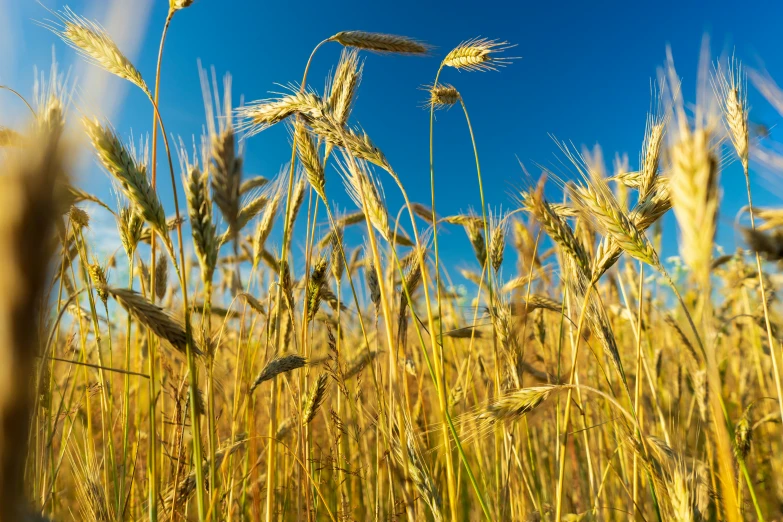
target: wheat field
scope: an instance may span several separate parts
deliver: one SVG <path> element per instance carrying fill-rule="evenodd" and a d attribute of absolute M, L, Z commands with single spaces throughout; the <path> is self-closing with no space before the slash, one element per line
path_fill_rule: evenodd
<path fill-rule="evenodd" d="M 486 205 L 478 148 L 457 72 L 495 77 L 516 63 L 512 43 L 471 37 L 444 53 L 415 38 L 358 31 L 342 31 L 316 44 L 300 78 L 278 78 L 286 92 L 240 105 L 232 104 L 231 82 L 201 71 L 205 102 L 204 136 L 180 137 L 165 127 L 167 107 L 157 107 L 166 33 L 193 0 L 171 0 L 154 75 L 140 72 L 101 26 L 65 8 L 40 23 L 91 64 L 130 83 L 149 103 L 151 145 L 147 151 L 122 138 L 127 132 L 76 105 L 56 68 L 28 102 L 13 85 L 0 90 L 30 108 L 30 123 L 23 128 L 0 127 L 0 436 L 0 521 L 45 520 L 125 521 L 422 520 L 566 521 L 593 520 L 696 521 L 783 520 L 783 409 L 778 262 L 783 258 L 783 210 L 752 206 L 751 181 L 757 160 L 775 165 L 776 158 L 751 130 L 747 97 L 751 88 L 783 108 L 783 93 L 765 72 L 747 69 L 736 58 L 705 60 L 699 71 L 695 103 L 684 89 L 670 53 L 658 75 L 635 165 L 619 163 L 609 170 L 600 151 L 555 141 L 559 156 L 574 176 L 521 165 L 516 189 L 504 210 Z M 401 174 L 352 117 L 366 53 L 422 55 L 432 63 L 432 78 L 422 78 L 429 120 L 430 201 L 410 201 Z M 435 112 L 450 109 L 474 145 L 476 210 L 455 216 L 438 214 L 438 188 L 446 180 L 434 163 Z M 748 191 L 741 247 L 728 255 L 714 243 L 721 209 L 720 171 L 733 161 L 742 166 Z M 290 160 L 273 180 L 245 174 L 244 161 L 271 126 L 285 126 L 290 134 Z M 77 155 L 86 150 L 113 181 L 117 198 L 105 202 L 79 183 Z M 122 248 L 106 259 L 86 237 L 95 211 L 112 216 Z M 464 231 L 469 267 L 439 253 L 439 234 Z M 307 73 L 314 54 L 333 55 L 335 66 L 322 91 Z M 675 238 L 680 250 L 675 262 L 661 259 L 662 244 Z M 384 194 L 394 192 L 405 201 L 401 212 L 388 208 Z M 347 193 L 354 207 L 339 213 L 332 198 Z M 661 220 L 671 210 L 678 226 L 664 233 Z M 467 296 L 454 291 L 457 276 L 469 281 Z M 159 197 L 161 185 L 172 186 L 173 200 Z M 470 111 L 491 110 L 478 100 Z"/>

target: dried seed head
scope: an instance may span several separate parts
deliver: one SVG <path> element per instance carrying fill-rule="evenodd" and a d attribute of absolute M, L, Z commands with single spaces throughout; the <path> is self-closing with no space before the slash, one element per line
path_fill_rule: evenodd
<path fill-rule="evenodd" d="M 329 93 L 328 102 L 334 122 L 340 126 L 345 126 L 348 121 L 362 75 L 364 64 L 360 62 L 358 51 L 345 49 L 342 52 L 333 77 L 327 89 Z"/>
<path fill-rule="evenodd" d="M 301 169 L 297 169 L 295 185 L 291 197 L 292 204 L 288 207 L 287 226 L 289 231 L 294 229 L 293 228 L 297 217 L 303 203 L 307 184 L 306 178 Z"/>
<path fill-rule="evenodd" d="M 366 281 L 371 300 L 375 306 L 377 315 L 380 308 L 381 298 L 380 286 L 378 276 L 373 262 L 368 260 L 365 266 L 365 273 Z"/>
<path fill-rule="evenodd" d="M 719 99 L 723 113 L 726 127 L 737 154 L 744 168 L 748 168 L 749 144 L 747 89 L 747 79 L 741 63 L 732 56 L 726 65 L 726 69 L 724 72 L 719 64 L 716 68 L 713 78 L 713 87 Z"/>
<path fill-rule="evenodd" d="M 296 114 L 302 114 L 316 119 L 324 117 L 326 107 L 323 102 L 314 92 L 301 92 L 297 91 L 276 99 L 270 99 L 253 102 L 236 110 L 235 114 L 241 122 L 239 129 L 245 132 L 249 136 L 255 135 L 269 127 L 286 119 Z"/>
<path fill-rule="evenodd" d="M 209 196 L 207 176 L 195 165 L 188 165 L 186 158 L 183 162 L 186 176 L 183 182 L 186 198 L 194 248 L 202 273 L 202 279 L 207 282 L 212 280 L 217 261 L 219 247 L 216 229 L 212 215 L 212 203 Z"/>
<path fill-rule="evenodd" d="M 124 194 L 134 205 L 139 214 L 164 238 L 168 238 L 168 227 L 166 221 L 165 212 L 156 192 L 151 185 L 146 174 L 146 168 L 135 160 L 110 128 L 102 126 L 98 121 L 85 118 L 83 122 L 86 131 L 91 140 L 99 159 L 103 165 L 120 185 Z"/>
<path fill-rule="evenodd" d="M 74 227 L 83 228 L 88 228 L 90 219 L 86 211 L 80 208 L 75 206 L 71 206 L 69 212 L 69 218 Z"/>
<path fill-rule="evenodd" d="M 313 420 L 326 396 L 329 375 L 326 373 L 322 373 L 318 378 L 316 383 L 309 392 L 307 398 L 303 407 L 302 420 L 303 425 L 307 425 Z"/>
<path fill-rule="evenodd" d="M 339 147 L 349 151 L 352 155 L 382 168 L 393 175 L 393 171 L 383 152 L 374 145 L 367 134 L 360 129 L 353 129 L 347 126 L 341 128 L 329 118 L 322 119 L 307 119 L 312 131 L 319 137 L 325 140 L 329 146 Z"/>
<path fill-rule="evenodd" d="M 560 388 L 553 385 L 542 386 L 526 388 L 507 394 L 496 401 L 488 405 L 484 411 L 477 416 L 478 420 L 491 424 L 500 421 L 514 421 L 534 409 L 546 400 L 553 391 Z"/>
<path fill-rule="evenodd" d="M 131 314 L 134 318 L 160 338 L 167 341 L 182 353 L 186 352 L 189 340 L 184 327 L 178 322 L 166 311 L 149 301 L 140 294 L 132 290 L 109 287 L 105 287 L 106 292 L 110 295 Z M 191 338 L 190 342 L 194 355 L 203 355 Z"/>
<path fill-rule="evenodd" d="M 481 267 L 484 267 L 487 259 L 487 255 L 486 244 L 483 233 L 483 223 L 480 218 L 477 218 L 471 213 L 470 217 L 474 219 L 464 220 L 463 225 L 465 231 L 469 239 L 475 255 Z"/>
<path fill-rule="evenodd" d="M 507 214 L 503 214 L 502 210 L 496 214 L 490 214 L 489 226 L 490 228 L 490 244 L 489 259 L 496 274 L 499 270 L 503 261 L 506 242 L 506 236 L 508 228 L 508 223 Z"/>
<path fill-rule="evenodd" d="M 287 178 L 287 169 L 284 167 L 279 174 L 275 183 L 271 186 L 270 191 L 267 197 L 268 200 L 256 228 L 253 238 L 253 262 L 257 266 L 263 255 L 265 244 L 272 230 L 282 197 Z"/>
<path fill-rule="evenodd" d="M 741 461 L 745 460 L 750 452 L 752 439 L 752 430 L 750 422 L 750 405 L 745 411 L 735 427 L 735 443 L 734 450 L 736 458 Z"/>
<path fill-rule="evenodd" d="M 168 285 L 168 264 L 165 256 L 162 255 L 157 258 L 155 272 L 155 294 L 158 299 L 162 300 L 166 293 Z"/>
<path fill-rule="evenodd" d="M 319 309 L 322 296 L 322 291 L 325 287 L 328 275 L 329 262 L 327 257 L 322 257 L 315 262 L 312 273 L 308 281 L 306 296 L 307 306 L 307 316 L 308 322 L 313 320 Z"/>
<path fill-rule="evenodd" d="M 717 216 L 719 208 L 719 179 L 718 164 L 711 148 L 711 133 L 706 129 L 697 129 L 692 133 L 687 128 L 680 132 L 680 137 L 671 150 L 672 166 L 672 174 L 669 184 L 672 206 L 680 228 L 680 254 L 691 269 L 697 281 L 705 285 L 709 277 L 714 239 L 717 227 Z"/>
<path fill-rule="evenodd" d="M 141 238 L 144 225 L 144 221 L 132 207 L 127 205 L 121 205 L 117 217 L 117 224 L 120 237 L 123 247 L 128 257 L 132 257 Z"/>
<path fill-rule="evenodd" d="M 104 304 L 106 304 L 108 299 L 108 294 L 106 290 L 107 284 L 107 280 L 105 271 L 101 265 L 96 262 L 88 265 L 88 272 L 92 281 L 92 283 L 96 290 L 97 294 Z"/>
<path fill-rule="evenodd" d="M 447 54 L 442 63 L 442 65 L 469 71 L 480 71 L 497 70 L 498 67 L 502 67 L 511 63 L 514 58 L 497 56 L 497 54 L 502 52 L 514 46 L 504 41 L 491 40 L 486 38 L 476 38 L 460 43 L 457 47 Z"/>
<path fill-rule="evenodd" d="M 310 185 L 323 200 L 326 201 L 325 188 L 325 177 L 324 166 L 320 156 L 318 150 L 314 137 L 306 128 L 304 124 L 300 122 L 296 122 L 294 126 L 295 130 L 295 139 L 297 147 L 298 155 L 305 172 L 306 178 Z"/>
<path fill-rule="evenodd" d="M 461 97 L 456 88 L 451 85 L 445 84 L 439 84 L 428 87 L 429 97 L 427 106 L 436 110 L 444 108 L 448 108 L 460 102 Z"/>
<path fill-rule="evenodd" d="M 251 393 L 262 383 L 273 378 L 282 373 L 288 372 L 302 367 L 307 363 L 307 359 L 299 355 L 294 354 L 286 356 L 276 357 L 270 360 L 255 379 L 250 389 Z"/>
<path fill-rule="evenodd" d="M 342 31 L 333 36 L 328 40 L 337 42 L 344 46 L 384 53 L 407 54 L 425 54 L 429 52 L 430 47 L 422 42 L 407 37 L 387 34 L 366 32 L 362 31 Z"/>
<path fill-rule="evenodd" d="M 644 199 L 650 194 L 654 187 L 655 181 L 658 174 L 658 168 L 660 157 L 661 146 L 665 132 L 666 120 L 659 116 L 649 115 L 643 144 L 643 155 L 641 169 L 639 173 L 639 183 L 638 188 L 640 201 Z"/>
<path fill-rule="evenodd" d="M 350 158 L 347 153 L 343 153 L 343 161 L 339 165 L 346 189 L 356 205 L 363 210 L 372 225 L 385 240 L 389 241 L 391 237 L 388 214 L 381 186 L 374 177 L 366 161 Z"/>
<path fill-rule="evenodd" d="M 537 190 L 522 193 L 522 204 L 535 216 L 539 223 L 549 235 L 560 247 L 577 265 L 583 273 L 590 273 L 590 263 L 583 245 L 575 236 L 570 226 L 565 220 L 555 213 L 550 205 Z"/>
<path fill-rule="evenodd" d="M 116 44 L 101 26 L 74 13 L 70 8 L 66 7 L 62 12 L 54 13 L 59 23 L 47 27 L 79 53 L 88 61 L 119 77 L 127 80 L 141 88 L 149 96 L 149 90 L 139 72 L 125 55 L 121 52 Z"/>

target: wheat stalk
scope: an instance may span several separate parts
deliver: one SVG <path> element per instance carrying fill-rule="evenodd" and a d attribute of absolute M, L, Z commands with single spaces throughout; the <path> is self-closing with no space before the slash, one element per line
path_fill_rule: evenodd
<path fill-rule="evenodd" d="M 132 290 L 112 287 L 105 287 L 105 291 L 110 295 L 121 305 L 138 321 L 161 339 L 167 341 L 179 351 L 185 353 L 188 342 L 185 328 L 166 311 L 148 300 L 138 293 Z M 194 344 L 191 348 L 196 355 L 202 355 L 201 351 Z"/>

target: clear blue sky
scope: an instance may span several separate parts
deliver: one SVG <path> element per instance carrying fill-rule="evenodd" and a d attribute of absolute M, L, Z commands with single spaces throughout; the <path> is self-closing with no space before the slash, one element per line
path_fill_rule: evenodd
<path fill-rule="evenodd" d="M 199 132 L 205 119 L 196 61 L 233 75 L 234 101 L 266 98 L 279 82 L 299 81 L 310 50 L 317 42 L 341 30 L 356 29 L 403 34 L 422 39 L 437 47 L 431 58 L 367 55 L 363 80 L 354 116 L 399 171 L 413 201 L 429 202 L 428 142 L 428 114 L 420 108 L 425 95 L 418 87 L 432 81 L 440 58 L 460 41 L 479 35 L 518 44 L 509 54 L 523 57 L 499 72 L 471 73 L 446 72 L 441 80 L 457 85 L 470 109 L 479 148 L 489 202 L 493 205 L 513 206 L 510 193 L 523 182 L 518 157 L 537 175 L 534 163 L 550 164 L 557 149 L 547 134 L 582 145 L 600 144 L 609 163 L 616 152 L 628 154 L 635 169 L 650 101 L 650 83 L 665 58 L 666 44 L 671 44 L 686 98 L 693 101 L 701 36 L 709 33 L 714 57 L 732 50 L 749 66 L 764 64 L 773 76 L 783 83 L 780 22 L 783 18 L 783 3 L 750 2 L 740 8 L 736 2 L 518 2 L 324 1 L 196 0 L 195 4 L 175 17 L 166 47 L 162 79 L 161 109 L 169 131 L 186 139 Z M 26 0 L 0 0 L 0 33 L 6 30 L 5 50 L 0 61 L 0 82 L 31 92 L 33 64 L 47 70 L 53 45 L 63 69 L 73 66 L 72 76 L 87 74 L 72 51 L 33 21 L 52 18 L 40 4 Z M 462 113 L 456 110 L 438 113 L 435 134 L 438 211 L 443 215 L 479 206 L 475 169 L 469 138 Z M 142 37 L 133 61 L 152 84 L 159 36 L 169 3 L 165 0 L 74 0 L 69 4 L 75 11 L 103 22 L 107 12 L 121 4 L 137 18 L 135 33 Z M 287 132 L 281 125 L 247 141 L 245 174 L 273 176 L 290 155 Z M 142 96 L 113 78 L 103 88 L 126 95 L 111 119 L 122 136 L 149 131 L 152 113 Z M 746 201 L 743 178 L 736 164 L 723 171 L 724 200 L 719 241 L 730 248 L 737 234 L 732 225 L 736 212 Z M 319 90 L 339 56 L 340 46 L 331 43 L 320 50 L 311 69 L 311 85 Z M 463 231 L 455 229 L 444 236 L 444 255 L 465 266 L 473 262 Z M 751 91 L 752 119 L 775 129 L 780 117 L 757 95 Z M 778 184 L 762 179 L 759 171 L 754 186 L 757 205 L 778 204 Z M 106 197 L 109 181 L 90 161 L 82 180 L 86 189 Z M 327 190 L 342 207 L 352 207 L 334 170 L 328 173 Z M 6 95 L 1 95 L 0 124 L 17 121 L 21 112 Z M 387 176 L 381 175 L 392 214 L 396 214 L 402 199 Z M 43 0 L 46 7 L 63 8 L 65 1 Z M 168 211 L 172 210 L 167 183 L 162 183 Z M 666 219 L 667 236 L 673 239 L 673 217 Z M 86 112 L 91 100 L 83 95 L 79 107 Z M 674 253 L 673 241 L 664 254 Z"/>

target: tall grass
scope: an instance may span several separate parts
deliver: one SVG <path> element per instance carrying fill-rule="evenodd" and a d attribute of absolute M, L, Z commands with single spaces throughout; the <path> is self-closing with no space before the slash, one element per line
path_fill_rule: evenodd
<path fill-rule="evenodd" d="M 58 520 L 558 520 L 774 520 L 783 516 L 780 467 L 782 398 L 776 272 L 770 262 L 783 259 L 781 211 L 752 207 L 753 160 L 780 161 L 749 129 L 746 72 L 735 59 L 713 65 L 703 56 L 695 105 L 684 95 L 670 55 L 640 135 L 637 170 L 622 162 L 609 174 L 601 153 L 555 144 L 575 176 L 520 171 L 522 187 L 505 209 L 489 207 L 479 153 L 487 129 L 473 127 L 469 111 L 491 110 L 440 79 L 452 71 L 487 72 L 488 83 L 514 62 L 506 42 L 475 37 L 460 43 L 438 61 L 434 82 L 424 88 L 430 113 L 430 202 L 409 201 L 407 179 L 351 115 L 365 69 L 363 53 L 434 56 L 433 48 L 416 38 L 346 30 L 318 42 L 305 64 L 302 81 L 285 94 L 233 107 L 229 76 L 219 90 L 216 74 L 201 70 L 206 122 L 204 136 L 170 143 L 159 98 L 166 34 L 189 0 L 171 0 L 161 37 L 154 84 L 149 84 L 102 27 L 66 9 L 47 26 L 93 64 L 136 85 L 153 108 L 151 156 L 135 148 L 98 115 L 80 114 L 85 141 L 117 186 L 117 202 L 106 202 L 63 177 L 66 160 L 80 152 L 65 123 L 74 112 L 56 71 L 34 105 L 9 87 L 30 108 L 35 123 L 27 129 L 0 129 L 5 189 L 0 195 L 0 253 L 7 269 L 0 278 L 0 382 L 0 521 L 36 514 Z M 442 125 L 463 125 L 472 142 L 476 195 L 460 203 L 478 211 L 440 217 L 442 183 L 434 135 Z M 721 172 L 736 155 L 746 180 L 750 226 L 743 232 L 751 249 L 716 257 Z M 245 177 L 244 161 L 274 124 L 290 129 L 291 159 L 274 179 Z M 87 239 L 91 218 L 114 218 L 123 254 L 102 259 Z M 662 217 L 673 208 L 681 262 L 676 273 L 661 260 Z M 309 68 L 316 57 L 337 62 L 323 93 L 310 88 Z M 441 256 L 439 237 L 450 228 L 465 230 L 464 256 Z M 157 196 L 157 153 L 165 154 L 175 198 L 169 203 Z M 763 73 L 752 73 L 760 92 L 782 108 L 780 90 Z M 401 191 L 405 205 L 397 216 L 386 204 L 386 192 Z M 356 208 L 340 213 L 333 200 L 345 190 Z M 470 284 L 467 296 L 455 290 L 456 269 Z M 458 106 L 458 110 L 435 121 L 435 111 Z"/>

